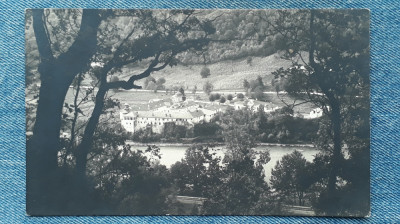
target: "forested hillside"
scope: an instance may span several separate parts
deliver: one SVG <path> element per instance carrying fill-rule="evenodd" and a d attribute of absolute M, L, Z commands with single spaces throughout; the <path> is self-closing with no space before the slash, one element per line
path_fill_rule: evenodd
<path fill-rule="evenodd" d="M 168 67 L 158 72 L 154 72 L 152 75 L 155 79 L 162 77 L 166 79 L 165 87 L 170 88 L 177 86 L 192 89 L 196 85 L 200 90 L 206 81 L 212 82 L 215 89 L 238 89 L 243 87 L 242 84 L 244 79 L 254 79 L 258 76 L 262 77 L 268 87 L 272 78 L 271 73 L 281 67 L 287 68 L 291 62 L 282 59 L 285 52 L 281 51 L 282 47 L 282 34 L 269 31 L 269 24 L 271 19 L 277 15 L 272 12 L 267 14 L 265 10 L 223 10 L 210 12 L 209 10 L 198 11 L 198 18 L 205 16 L 211 18 L 210 25 L 216 31 L 212 36 L 212 40 L 208 45 L 204 46 L 202 51 L 188 51 L 177 54 L 174 68 Z M 33 30 L 30 26 L 26 33 L 27 49 L 27 62 L 26 66 L 27 74 L 27 84 L 39 81 L 38 73 L 36 69 L 39 55 L 35 41 Z M 122 68 L 123 72 L 119 79 L 127 78 L 132 74 L 139 71 L 143 71 L 143 63 L 134 63 Z M 203 67 L 209 67 L 211 74 L 206 80 L 201 77 L 200 72 Z M 92 85 L 93 77 L 86 76 L 86 80 L 83 80 L 83 84 L 88 86 Z M 189 37 L 194 38 L 201 34 L 196 32 L 190 32 Z M 117 35 L 124 35 L 125 29 L 121 29 Z M 126 23 L 126 18 L 119 18 L 122 24 Z M 136 83 L 143 85 L 144 80 L 140 80 Z"/>
<path fill-rule="evenodd" d="M 278 50 L 282 49 L 282 35 L 276 32 L 272 32 L 269 24 L 271 20 L 276 18 L 277 14 L 272 12 L 267 14 L 265 10 L 222 10 L 212 12 L 210 18 L 213 18 L 212 23 L 216 31 L 213 37 L 213 40 L 209 45 L 205 47 L 202 53 L 185 52 L 178 56 L 178 60 L 182 63 L 187 64 L 210 64 L 221 61 L 245 58 L 249 56 L 268 56 L 274 53 Z"/>

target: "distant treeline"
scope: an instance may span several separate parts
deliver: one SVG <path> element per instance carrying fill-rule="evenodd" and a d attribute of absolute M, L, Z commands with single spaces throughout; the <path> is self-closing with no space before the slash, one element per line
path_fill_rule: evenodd
<path fill-rule="evenodd" d="M 186 142 L 224 142 L 224 126 L 221 122 L 222 117 L 233 117 L 236 119 L 244 119 L 249 116 L 252 129 L 250 131 L 257 142 L 270 143 L 289 143 L 293 144 L 312 143 L 317 134 L 319 126 L 318 119 L 306 119 L 299 117 L 295 117 L 289 114 L 277 112 L 267 114 L 262 107 L 255 113 L 245 109 L 241 110 L 230 110 L 218 115 L 209 122 L 203 122 L 196 124 L 192 127 L 189 127 L 172 123 L 166 123 L 161 134 L 152 132 L 151 128 L 147 129 L 138 130 L 131 136 L 131 140 L 142 143 L 161 142 L 177 142 L 181 143 Z"/>

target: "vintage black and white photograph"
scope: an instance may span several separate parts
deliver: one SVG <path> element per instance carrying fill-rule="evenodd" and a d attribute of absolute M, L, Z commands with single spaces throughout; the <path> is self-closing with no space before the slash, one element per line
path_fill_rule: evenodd
<path fill-rule="evenodd" d="M 33 216 L 62 215 L 259 215 L 367 217 L 370 212 L 370 144 L 369 11 L 360 9 L 334 10 L 195 10 L 91 9 L 29 9 L 25 11 L 26 129 L 27 214 Z"/>

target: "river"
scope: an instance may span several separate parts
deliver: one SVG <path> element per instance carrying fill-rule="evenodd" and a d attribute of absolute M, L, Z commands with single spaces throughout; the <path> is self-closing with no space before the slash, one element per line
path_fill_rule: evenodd
<path fill-rule="evenodd" d="M 300 151 L 303 155 L 307 161 L 311 162 L 319 151 L 315 148 L 310 146 L 300 145 L 296 146 L 296 145 L 269 145 L 265 146 L 257 146 L 254 150 L 259 151 L 269 150 L 271 159 L 264 167 L 265 175 L 265 180 L 269 182 L 271 175 L 271 171 L 274 167 L 276 165 L 277 161 L 281 159 L 284 155 L 289 154 L 296 150 Z M 184 158 L 186 149 L 190 146 L 182 145 L 160 145 L 160 152 L 161 156 L 160 163 L 168 168 L 175 163 L 180 160 Z M 216 156 L 223 157 L 225 151 L 224 146 L 216 146 L 213 150 L 216 154 Z M 148 146 L 138 145 L 140 146 L 133 145 L 131 149 L 135 149 L 144 151 Z"/>

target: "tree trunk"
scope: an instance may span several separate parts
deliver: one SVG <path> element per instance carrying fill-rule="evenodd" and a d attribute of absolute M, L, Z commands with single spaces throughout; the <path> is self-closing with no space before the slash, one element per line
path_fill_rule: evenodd
<path fill-rule="evenodd" d="M 87 160 L 87 156 L 92 146 L 93 142 L 93 136 L 101 114 L 103 109 L 104 103 L 104 99 L 106 92 L 107 94 L 107 89 L 101 86 L 96 95 L 95 106 L 93 110 L 92 114 L 85 129 L 84 134 L 82 140 L 77 149 L 76 162 L 76 175 L 80 178 L 85 178 Z"/>
<path fill-rule="evenodd" d="M 74 108 L 74 115 L 71 126 L 71 132 L 69 146 L 66 148 L 62 166 L 65 167 L 66 167 L 67 161 L 68 156 L 75 144 L 75 130 L 76 124 L 78 117 L 78 108 L 79 110 L 78 104 L 77 102 L 80 90 L 81 83 L 82 79 L 82 74 L 79 74 L 78 79 L 78 80 L 75 92 L 74 103 L 73 102 Z"/>
<path fill-rule="evenodd" d="M 303 196 L 304 198 L 304 193 L 302 192 L 298 192 L 299 206 L 303 206 L 304 205 Z"/>
<path fill-rule="evenodd" d="M 52 195 L 52 190 L 58 184 L 56 180 L 57 176 L 57 155 L 60 145 L 60 132 L 62 111 L 65 95 L 68 90 L 68 86 L 59 84 L 64 81 L 59 78 L 63 76 L 52 77 L 43 74 L 42 82 L 39 95 L 39 101 L 37 111 L 36 122 L 34 127 L 32 139 L 27 144 L 27 207 L 28 213 L 33 210 L 56 202 Z M 55 69 L 47 71 L 50 73 L 62 73 Z"/>
<path fill-rule="evenodd" d="M 93 143 L 93 136 L 103 110 L 104 104 L 104 98 L 109 88 L 107 85 L 107 76 L 108 72 L 112 69 L 114 64 L 111 62 L 105 65 L 99 73 L 100 85 L 99 89 L 96 95 L 95 106 L 89 119 L 88 123 L 85 128 L 84 134 L 81 142 L 77 148 L 75 173 L 80 181 L 85 181 L 86 177 L 86 173 L 87 157 L 92 147 Z"/>
<path fill-rule="evenodd" d="M 323 93 L 327 96 L 329 103 L 331 107 L 331 120 L 333 132 L 333 142 L 334 146 L 331 163 L 331 168 L 330 172 L 328 176 L 328 186 L 327 186 L 329 194 L 334 195 L 336 186 L 336 179 L 338 171 L 339 162 L 341 155 L 341 132 L 340 105 L 339 101 L 329 89 L 326 84 L 324 79 L 319 79 L 317 82 Z M 321 75 L 323 71 L 320 70 L 314 59 L 315 47 L 315 34 L 314 36 L 315 29 L 314 25 L 315 15 L 315 11 L 311 9 L 310 16 L 310 22 L 309 26 L 310 30 L 310 39 L 309 62 L 313 68 L 315 73 Z"/>
<path fill-rule="evenodd" d="M 341 127 L 340 110 L 340 106 L 337 100 L 331 99 L 330 100 L 330 104 L 332 108 L 331 113 L 331 120 L 333 132 L 333 149 L 331 165 L 331 169 L 329 174 L 328 185 L 328 191 L 332 196 L 335 192 L 336 188 L 336 180 L 338 172 L 339 165 L 341 157 Z"/>

